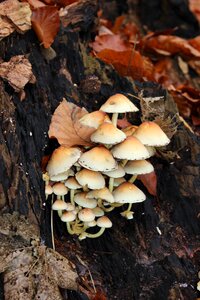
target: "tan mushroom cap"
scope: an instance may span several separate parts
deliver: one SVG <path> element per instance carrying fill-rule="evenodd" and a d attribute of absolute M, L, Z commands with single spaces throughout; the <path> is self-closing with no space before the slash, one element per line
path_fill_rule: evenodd
<path fill-rule="evenodd" d="M 119 186 L 121 184 L 126 181 L 125 178 L 121 177 L 119 178 L 115 178 L 113 185 L 115 187 Z"/>
<path fill-rule="evenodd" d="M 132 136 L 129 136 L 121 143 L 115 146 L 111 149 L 111 152 L 115 158 L 121 159 L 134 160 L 138 160 L 145 159 L 149 157 L 149 153 L 143 144 L 136 138 Z"/>
<path fill-rule="evenodd" d="M 112 194 L 107 187 L 104 187 L 104 188 L 96 190 L 93 190 L 87 193 L 86 197 L 90 199 L 92 198 L 105 200 L 110 203 L 113 203 L 114 201 L 113 195 Z"/>
<path fill-rule="evenodd" d="M 49 184 L 45 186 L 45 194 L 47 195 L 51 195 L 53 193 L 53 189 L 51 185 L 49 185 Z"/>
<path fill-rule="evenodd" d="M 97 129 L 103 122 L 108 121 L 109 121 L 109 117 L 108 116 L 105 112 L 101 111 L 95 111 L 84 115 L 79 121 L 82 125 L 92 127 Z"/>
<path fill-rule="evenodd" d="M 110 171 L 117 168 L 117 163 L 110 152 L 109 151 L 109 150 L 104 147 L 100 146 L 97 146 L 86 152 L 82 154 L 79 160 L 79 164 L 85 168 L 96 171 Z"/>
<path fill-rule="evenodd" d="M 75 220 L 76 219 L 76 215 L 71 211 L 67 211 L 63 212 L 61 217 L 61 221 L 66 222 L 71 222 Z"/>
<path fill-rule="evenodd" d="M 96 207 L 93 209 L 92 210 L 96 217 L 99 217 L 104 215 L 104 212 L 102 208 L 101 210 L 101 208 L 97 206 L 98 207 Z"/>
<path fill-rule="evenodd" d="M 64 172 L 68 170 L 79 158 L 81 156 L 81 152 L 79 148 L 73 147 L 66 147 L 60 146 L 59 148 L 55 149 L 48 163 L 46 170 L 47 170 L 50 177 Z"/>
<path fill-rule="evenodd" d="M 85 222 L 85 225 L 89 227 L 94 227 L 98 224 L 97 223 L 94 219 L 93 221 L 87 222 Z"/>
<path fill-rule="evenodd" d="M 86 169 L 82 169 L 82 170 L 76 173 L 75 176 L 79 184 L 83 185 L 81 186 L 86 186 L 91 189 L 99 189 L 104 187 L 105 185 L 105 180 L 101 173 L 97 171 L 94 171 Z"/>
<path fill-rule="evenodd" d="M 106 144 L 110 145 L 119 143 L 123 141 L 126 137 L 126 134 L 111 123 L 109 123 L 105 122 L 100 125 L 96 131 L 92 134 L 90 138 L 92 142 Z"/>
<path fill-rule="evenodd" d="M 122 94 L 116 94 L 112 96 L 101 106 L 100 110 L 109 113 L 121 113 L 130 112 L 134 112 L 138 111 L 138 109 L 127 97 Z"/>
<path fill-rule="evenodd" d="M 80 210 L 78 214 L 79 219 L 84 222 L 90 222 L 94 220 L 95 219 L 95 215 L 92 210 L 93 209 L 87 208 L 83 208 L 85 209 Z"/>
<path fill-rule="evenodd" d="M 62 173 L 58 173 L 60 174 L 50 176 L 50 180 L 53 181 L 57 181 L 55 182 L 60 181 L 66 180 L 69 176 L 73 176 L 74 174 L 73 170 L 70 169 Z"/>
<path fill-rule="evenodd" d="M 135 161 L 128 161 L 124 168 L 127 174 L 137 175 L 142 174 L 146 174 L 151 173 L 154 169 L 153 165 L 149 162 L 145 160 L 139 160 Z"/>
<path fill-rule="evenodd" d="M 87 192 L 79 192 L 81 193 L 77 193 L 74 197 L 74 202 L 79 205 L 85 208 L 90 208 L 92 209 L 96 207 L 97 205 L 97 201 L 94 199 L 92 199 L 86 198 Z"/>
<path fill-rule="evenodd" d="M 63 196 L 67 194 L 68 192 L 68 188 L 64 185 L 65 184 L 60 182 L 58 183 L 57 183 L 52 186 L 53 192 L 55 194 L 58 196 Z"/>
<path fill-rule="evenodd" d="M 134 135 L 136 137 L 145 145 L 152 146 L 158 146 L 156 147 L 163 146 L 169 144 L 170 140 L 160 127 L 159 125 L 158 125 L 154 122 L 143 122 L 138 128 L 135 132 Z"/>
<path fill-rule="evenodd" d="M 52 206 L 52 209 L 55 210 L 65 210 L 67 207 L 67 203 L 61 200 L 62 199 L 59 199 L 55 200 L 55 201 Z"/>
<path fill-rule="evenodd" d="M 117 178 L 123 177 L 125 175 L 125 171 L 123 167 L 120 165 L 118 165 L 117 169 L 112 171 L 104 172 L 102 173 L 104 174 L 108 176 L 108 177 Z"/>
<path fill-rule="evenodd" d="M 70 189 L 78 189 L 82 188 L 82 187 L 78 182 L 75 177 L 72 177 L 68 178 L 65 182 L 65 186 L 69 188 Z"/>
<path fill-rule="evenodd" d="M 120 185 L 113 191 L 113 195 L 116 203 L 134 203 L 143 202 L 146 198 L 145 194 L 137 187 L 133 184 L 129 182 L 125 182 Z"/>
<path fill-rule="evenodd" d="M 106 216 L 103 216 L 97 219 L 97 226 L 104 228 L 110 228 L 112 227 L 112 223 L 110 219 Z"/>

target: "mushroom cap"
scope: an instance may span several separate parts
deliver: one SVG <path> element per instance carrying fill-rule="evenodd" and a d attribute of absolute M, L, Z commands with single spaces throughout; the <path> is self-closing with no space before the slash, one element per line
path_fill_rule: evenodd
<path fill-rule="evenodd" d="M 75 176 L 79 184 L 80 184 L 83 186 L 87 185 L 90 189 L 99 189 L 104 187 L 105 185 L 105 180 L 101 173 L 99 172 L 86 169 L 82 169 L 81 171 L 77 172 Z"/>
<path fill-rule="evenodd" d="M 134 125 L 130 125 L 132 126 L 129 126 L 121 130 L 126 134 L 127 137 L 133 135 L 133 134 L 136 130 L 138 127 L 139 126 Z"/>
<path fill-rule="evenodd" d="M 134 160 L 138 160 L 145 159 L 149 157 L 149 153 L 143 144 L 136 138 L 132 136 L 129 136 L 121 143 L 115 146 L 111 149 L 111 152 L 115 158 L 121 159 Z"/>
<path fill-rule="evenodd" d="M 63 196 L 67 194 L 68 193 L 68 189 L 64 184 L 64 183 L 59 182 L 55 184 L 51 187 L 53 188 L 53 193 L 57 195 L 58 196 Z"/>
<path fill-rule="evenodd" d="M 105 200 L 110 203 L 113 203 L 114 202 L 114 198 L 112 194 L 107 187 L 103 187 L 105 188 L 93 190 L 87 193 L 86 197 L 90 199 L 92 198 Z"/>
<path fill-rule="evenodd" d="M 93 148 L 88 151 L 83 153 L 79 159 L 79 164 L 85 168 L 96 171 L 110 171 L 117 168 L 117 163 L 110 152 L 109 151 L 109 150 L 104 147 L 100 146 L 98 146 Z"/>
<path fill-rule="evenodd" d="M 96 217 L 99 217 L 104 215 L 104 212 L 102 208 L 101 210 L 101 208 L 97 206 L 98 207 L 93 208 L 92 210 Z"/>
<path fill-rule="evenodd" d="M 121 184 L 126 181 L 124 177 L 119 177 L 121 178 L 115 178 L 113 185 L 115 187 L 119 186 Z"/>
<path fill-rule="evenodd" d="M 94 220 L 95 219 L 95 215 L 92 210 L 93 209 L 87 208 L 83 208 L 85 209 L 81 209 L 78 214 L 79 219 L 83 222 L 90 222 Z"/>
<path fill-rule="evenodd" d="M 67 203 L 60 199 L 59 199 L 55 200 L 55 201 L 52 206 L 52 209 L 55 210 L 65 210 L 67 207 Z"/>
<path fill-rule="evenodd" d="M 93 221 L 87 222 L 85 222 L 85 225 L 89 227 L 93 227 L 97 225 L 97 223 L 94 219 Z"/>
<path fill-rule="evenodd" d="M 117 178 L 123 177 L 125 175 L 125 171 L 123 167 L 120 165 L 118 165 L 117 169 L 112 171 L 104 172 L 102 173 L 104 174 L 108 176 L 108 177 Z"/>
<path fill-rule="evenodd" d="M 75 210 L 75 206 L 70 202 L 66 202 L 67 205 L 66 210 L 69 211 L 74 211 Z"/>
<path fill-rule="evenodd" d="M 49 184 L 45 186 L 45 194 L 48 195 L 52 194 L 53 193 L 53 189 L 51 185 L 49 185 Z"/>
<path fill-rule="evenodd" d="M 47 170 L 50 177 L 64 172 L 68 170 L 79 158 L 81 156 L 81 152 L 79 148 L 73 147 L 68 147 L 60 146 L 59 148 L 55 149 L 47 165 L 46 171 Z"/>
<path fill-rule="evenodd" d="M 97 201 L 94 199 L 92 199 L 86 198 L 87 192 L 79 192 L 81 193 L 77 193 L 74 197 L 74 202 L 81 206 L 85 208 L 90 208 L 92 209 L 96 207 L 97 205 Z"/>
<path fill-rule="evenodd" d="M 135 175 L 151 173 L 154 169 L 153 165 L 149 162 L 145 160 L 138 160 L 136 161 L 128 161 L 124 168 L 127 174 L 130 174 Z"/>
<path fill-rule="evenodd" d="M 107 114 L 105 112 L 101 111 L 93 111 L 93 112 L 86 114 L 82 117 L 81 117 L 79 121 L 82 125 L 92 127 L 97 129 L 105 120 L 109 120 L 109 118 Z"/>
<path fill-rule="evenodd" d="M 76 215 L 71 211 L 66 211 L 62 213 L 61 220 L 64 222 L 70 222 L 75 220 L 76 219 Z"/>
<path fill-rule="evenodd" d="M 90 138 L 92 142 L 111 145 L 113 144 L 116 144 L 121 142 L 126 138 L 126 134 L 111 123 L 109 123 L 105 122 L 100 125 L 96 131 L 92 134 Z"/>
<path fill-rule="evenodd" d="M 103 216 L 97 219 L 97 226 L 105 228 L 108 228 L 112 227 L 112 223 L 108 217 L 107 216 Z"/>
<path fill-rule="evenodd" d="M 124 182 L 116 188 L 113 192 L 113 194 L 115 202 L 120 203 L 134 203 L 143 202 L 146 198 L 145 194 L 137 187 L 133 184 L 129 182 Z"/>
<path fill-rule="evenodd" d="M 57 181 L 55 182 L 65 180 L 70 176 L 73 176 L 74 173 L 73 170 L 70 169 L 66 171 L 65 172 L 50 176 L 50 180 L 53 181 Z"/>
<path fill-rule="evenodd" d="M 109 113 L 121 113 L 130 112 L 134 112 L 138 111 L 138 109 L 127 97 L 122 94 L 116 94 L 114 95 L 113 95 L 101 106 L 100 111 L 103 111 Z"/>
<path fill-rule="evenodd" d="M 163 146 L 169 144 L 170 140 L 160 127 L 159 125 L 154 122 L 150 122 L 145 121 L 147 122 L 143 122 L 137 129 L 133 135 L 145 145 L 152 146 L 158 146 L 156 147 Z"/>
<path fill-rule="evenodd" d="M 65 182 L 65 186 L 69 188 L 70 189 L 75 189 L 73 190 L 78 189 L 82 188 L 82 187 L 78 182 L 75 177 L 72 177 L 68 178 Z"/>

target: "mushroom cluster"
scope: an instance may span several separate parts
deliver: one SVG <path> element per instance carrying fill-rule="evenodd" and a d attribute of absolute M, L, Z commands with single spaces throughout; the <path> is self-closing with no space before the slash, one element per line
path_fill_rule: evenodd
<path fill-rule="evenodd" d="M 150 173 L 154 170 L 153 166 L 147 159 L 155 154 L 155 147 L 163 146 L 167 145 L 170 141 L 166 135 L 156 123 L 152 122 L 144 122 L 138 126 L 133 125 L 121 130 L 117 127 L 118 114 L 123 114 L 129 112 L 135 112 L 139 110 L 128 98 L 121 94 L 115 94 L 108 99 L 101 107 L 99 111 L 92 112 L 83 116 L 80 121 L 83 124 L 96 129 L 90 138 L 92 145 L 91 147 L 68 147 L 61 146 L 54 151 L 48 163 L 44 176 L 46 197 L 52 194 L 52 210 L 57 210 L 61 221 L 65 222 L 69 234 L 76 234 L 80 240 L 87 238 L 95 238 L 100 236 L 106 228 L 112 227 L 112 222 L 106 215 L 111 211 L 117 207 L 127 205 L 121 215 L 127 219 L 133 219 L 132 203 L 143 202 L 146 198 L 145 194 L 134 184 L 137 175 L 142 174 Z M 91 232 L 90 227 L 95 227 L 98 229 Z"/>

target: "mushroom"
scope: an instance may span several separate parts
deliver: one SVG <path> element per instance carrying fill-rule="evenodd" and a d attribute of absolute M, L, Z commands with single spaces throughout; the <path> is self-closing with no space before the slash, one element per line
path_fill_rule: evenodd
<path fill-rule="evenodd" d="M 145 160 L 139 160 L 135 161 L 128 161 L 124 168 L 127 174 L 131 174 L 134 175 L 130 178 L 129 182 L 133 183 L 137 176 L 137 175 L 142 174 L 146 174 L 151 173 L 154 169 L 153 165 L 149 162 Z"/>
<path fill-rule="evenodd" d="M 71 222 L 75 220 L 76 219 L 76 215 L 71 211 L 67 211 L 63 212 L 63 213 L 61 217 L 61 221 L 66 222 Z"/>
<path fill-rule="evenodd" d="M 137 129 L 134 134 L 134 135 L 139 141 L 145 145 L 150 146 L 158 146 L 156 147 L 163 146 L 169 144 L 170 140 L 160 127 L 160 126 L 153 122 L 145 121 L 147 122 L 143 122 Z"/>
<path fill-rule="evenodd" d="M 97 206 L 98 207 L 93 208 L 92 210 L 96 217 L 100 217 L 104 215 L 104 212 L 102 208 L 101 210 L 101 208 Z"/>
<path fill-rule="evenodd" d="M 109 177 L 110 177 L 109 182 L 109 189 L 111 193 L 113 191 L 113 187 L 115 178 L 119 178 L 124 176 L 125 175 L 125 171 L 121 165 L 118 165 L 118 168 L 116 170 L 105 172 L 102 173 L 106 175 Z"/>
<path fill-rule="evenodd" d="M 92 134 L 90 138 L 92 142 L 99 143 L 106 145 L 113 145 L 122 142 L 126 137 L 125 133 L 119 129 L 115 127 L 112 123 L 109 123 L 105 122 L 100 125 L 96 131 Z"/>
<path fill-rule="evenodd" d="M 103 111 L 107 113 L 113 113 L 112 120 L 113 125 L 116 126 L 117 124 L 118 113 L 134 112 L 138 111 L 138 109 L 127 97 L 122 94 L 116 94 L 112 96 L 101 106 L 100 111 Z"/>
<path fill-rule="evenodd" d="M 74 202 L 80 206 L 86 208 L 91 208 L 91 209 L 96 207 L 97 206 L 97 202 L 96 200 L 91 198 L 87 198 L 87 192 L 79 192 L 81 193 L 77 193 L 74 197 Z"/>
<path fill-rule="evenodd" d="M 75 178 L 76 177 L 71 177 L 65 181 L 65 186 L 70 189 L 70 200 L 73 205 L 74 203 L 74 195 L 76 190 L 82 188 L 82 187 L 77 181 Z"/>
<path fill-rule="evenodd" d="M 76 173 L 75 175 L 76 179 L 80 185 L 81 184 L 83 187 L 87 187 L 91 189 L 99 189 L 104 187 L 105 185 L 105 180 L 101 173 L 97 171 L 94 171 L 86 169 L 82 169 L 82 170 Z"/>
<path fill-rule="evenodd" d="M 53 192 L 53 193 L 59 197 L 56 198 L 60 198 L 60 197 L 64 198 L 64 197 L 68 192 L 68 188 L 64 185 L 65 184 L 60 182 L 58 183 L 57 183 L 52 186 Z"/>
<path fill-rule="evenodd" d="M 93 170 L 96 171 L 109 171 L 113 170 L 117 168 L 117 163 L 110 152 L 109 151 L 109 150 L 102 146 L 97 146 L 82 154 L 78 161 L 80 165 L 87 169 Z"/>
<path fill-rule="evenodd" d="M 92 233 L 84 232 L 79 236 L 79 240 L 85 239 L 87 237 L 92 238 L 96 238 L 102 235 L 106 228 L 110 228 L 112 227 L 112 223 L 108 217 L 104 216 L 103 216 L 97 219 L 97 226 L 101 228 L 100 229 L 97 233 Z"/>
<path fill-rule="evenodd" d="M 51 181 L 59 182 L 60 181 L 66 180 L 69 176 L 73 176 L 74 174 L 73 170 L 70 169 L 66 171 L 65 172 L 54 175 L 53 174 L 50 178 Z"/>
<path fill-rule="evenodd" d="M 92 210 L 93 209 L 88 208 L 84 208 L 80 210 L 78 214 L 79 219 L 83 222 L 90 222 L 94 220 L 95 219 L 95 215 Z"/>
<path fill-rule="evenodd" d="M 105 112 L 101 111 L 96 111 L 86 114 L 82 117 L 81 117 L 79 121 L 82 125 L 95 128 L 97 129 L 102 123 L 106 121 L 111 122 L 108 116 Z"/>
<path fill-rule="evenodd" d="M 128 160 L 138 160 L 145 159 L 149 157 L 149 153 L 143 144 L 136 138 L 132 136 L 129 136 L 121 143 L 115 146 L 111 149 L 111 153 L 112 153 L 114 157 L 120 159 L 125 160 L 124 165 L 127 161 Z"/>
<path fill-rule="evenodd" d="M 87 193 L 86 198 L 92 199 L 92 198 L 96 199 L 100 199 L 105 200 L 110 203 L 113 203 L 114 201 L 113 195 L 112 194 L 107 187 L 103 187 L 105 188 L 93 190 Z"/>
<path fill-rule="evenodd" d="M 81 156 L 81 152 L 79 148 L 73 147 L 68 147 L 60 146 L 59 148 L 55 149 L 47 165 L 46 169 L 50 177 L 64 172 L 68 170 L 79 158 Z"/>

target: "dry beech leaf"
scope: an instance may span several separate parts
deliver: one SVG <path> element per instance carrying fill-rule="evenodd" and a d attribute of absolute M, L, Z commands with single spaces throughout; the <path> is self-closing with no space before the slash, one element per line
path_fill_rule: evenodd
<path fill-rule="evenodd" d="M 0 77 L 1 77 L 9 82 L 9 83 L 17 92 L 21 91 L 28 82 L 33 83 L 35 83 L 35 77 L 33 74 L 32 70 L 32 66 L 28 59 L 23 55 L 19 55 L 11 58 L 9 62 L 6 62 L 0 63 Z"/>
<path fill-rule="evenodd" d="M 115 69 L 119 72 L 120 75 L 125 76 L 131 76 L 133 79 L 137 80 L 141 80 L 146 78 L 150 80 L 153 80 L 153 65 L 150 60 L 146 57 L 142 56 L 138 51 L 129 50 L 120 52 L 112 50 L 106 49 L 96 54 L 96 56 L 105 62 L 113 65 Z"/>
<path fill-rule="evenodd" d="M 189 8 L 196 17 L 199 22 L 200 22 L 200 0 L 189 0 Z"/>
<path fill-rule="evenodd" d="M 59 144 L 64 146 L 69 147 L 76 145 L 80 145 L 87 146 L 91 145 L 90 137 L 92 133 L 96 130 L 95 128 L 82 125 L 79 121 L 81 117 L 88 113 L 85 108 L 81 108 L 72 103 L 67 102 L 65 98 L 57 108 L 54 113 L 51 121 L 50 128 L 48 133 L 50 138 L 53 137 L 57 138 Z"/>
<path fill-rule="evenodd" d="M 150 194 L 154 196 L 158 195 L 157 194 L 157 177 L 154 171 L 148 174 L 140 175 L 139 174 L 138 179 L 141 180 L 144 185 L 147 189 Z"/>
<path fill-rule="evenodd" d="M 24 0 L 29 3 L 32 9 L 34 9 L 45 6 L 46 5 L 42 2 L 38 0 Z"/>
<path fill-rule="evenodd" d="M 164 55 L 166 51 L 167 55 L 172 54 L 170 55 L 177 54 L 177 53 L 182 56 L 200 58 L 200 51 L 199 51 L 190 44 L 191 42 L 177 36 L 168 35 L 157 35 L 159 36 L 145 37 L 143 40 L 143 45 L 146 50 L 154 50 L 154 51 Z"/>
<path fill-rule="evenodd" d="M 125 51 L 129 49 L 130 49 L 130 45 L 129 45 L 124 41 L 120 35 L 107 34 L 103 34 L 103 35 L 95 37 L 95 41 L 91 43 L 90 42 L 90 46 L 95 52 L 99 52 L 105 49 L 110 49 L 121 52 L 121 51 Z"/>
<path fill-rule="evenodd" d="M 69 261 L 64 257 L 55 251 L 44 246 L 33 246 L 31 247 L 24 247 L 23 249 L 15 250 L 8 255 L 0 265 L 0 272 L 4 272 L 4 294 L 5 300 L 16 299 L 14 300 L 29 299 L 36 299 L 61 300 L 63 299 L 58 288 L 77 290 L 77 274 L 72 268 Z"/>
<path fill-rule="evenodd" d="M 60 24 L 60 20 L 58 10 L 58 8 L 54 6 L 43 6 L 45 7 L 40 7 L 36 9 L 34 9 L 32 15 L 31 19 L 33 28 L 36 33 L 39 40 L 45 48 L 49 48 L 53 42 L 59 29 Z"/>
<path fill-rule="evenodd" d="M 31 29 L 31 15 L 32 13 L 30 7 L 28 3 L 22 3 L 16 0 L 7 0 L 1 3 L 0 4 L 0 39 L 11 34 L 12 32 L 16 30 L 21 33 L 23 33 L 30 29 Z"/>

